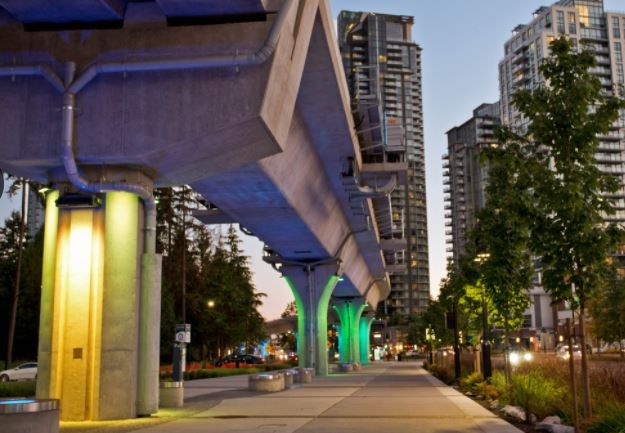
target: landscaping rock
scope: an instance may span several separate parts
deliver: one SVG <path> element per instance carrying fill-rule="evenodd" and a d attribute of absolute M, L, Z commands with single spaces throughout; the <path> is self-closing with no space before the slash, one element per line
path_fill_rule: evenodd
<path fill-rule="evenodd" d="M 503 409 L 503 412 L 507 415 L 511 417 L 519 420 L 524 421 L 526 420 L 526 416 L 525 411 L 521 408 L 517 406 L 506 405 Z"/>
<path fill-rule="evenodd" d="M 537 422 L 537 418 L 536 415 L 532 414 L 531 413 L 529 417 L 529 421 L 531 424 L 535 424 Z"/>
<path fill-rule="evenodd" d="M 553 426 L 557 426 L 561 425 L 561 421 L 560 417 L 556 416 L 549 416 L 544 419 L 539 423 L 535 424 L 535 429 L 549 432 L 553 432 Z"/>
<path fill-rule="evenodd" d="M 559 416 L 549 416 L 540 422 L 543 424 L 562 424 L 561 420 Z"/>
<path fill-rule="evenodd" d="M 493 410 L 498 410 L 502 407 L 501 406 L 498 400 L 493 400 L 490 404 L 490 409 Z"/>
<path fill-rule="evenodd" d="M 553 424 L 552 427 L 551 432 L 554 433 L 575 433 L 575 429 L 571 426 L 567 426 L 563 425 Z"/>
<path fill-rule="evenodd" d="M 534 426 L 535 430 L 548 432 L 553 433 L 575 433 L 574 427 L 557 424 L 545 424 L 541 422 Z"/>

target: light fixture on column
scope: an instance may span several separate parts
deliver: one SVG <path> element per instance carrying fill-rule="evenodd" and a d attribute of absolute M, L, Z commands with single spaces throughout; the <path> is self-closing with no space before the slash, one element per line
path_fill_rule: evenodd
<path fill-rule="evenodd" d="M 66 193 L 59 197 L 56 201 L 56 206 L 59 208 L 67 208 L 90 209 L 97 208 L 101 206 L 102 202 L 100 197 L 96 194 L 67 193 Z"/>

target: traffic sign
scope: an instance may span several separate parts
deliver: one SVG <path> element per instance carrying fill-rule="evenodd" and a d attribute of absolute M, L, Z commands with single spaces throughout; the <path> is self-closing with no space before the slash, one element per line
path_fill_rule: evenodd
<path fill-rule="evenodd" d="M 191 339 L 191 325 L 189 324 L 177 324 L 176 326 L 175 341 L 179 343 L 190 343 Z"/>

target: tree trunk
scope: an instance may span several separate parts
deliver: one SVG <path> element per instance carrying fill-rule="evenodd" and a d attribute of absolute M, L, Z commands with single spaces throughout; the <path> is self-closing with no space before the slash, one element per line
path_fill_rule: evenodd
<path fill-rule="evenodd" d="M 573 347 L 572 332 L 572 324 L 573 320 L 567 319 L 568 342 L 569 356 L 569 376 L 571 392 L 573 404 L 573 419 L 574 423 L 575 433 L 582 433 L 579 426 L 578 403 L 578 398 L 575 368 Z M 573 316 L 573 312 L 572 310 L 572 318 Z"/>
<path fill-rule="evenodd" d="M 21 280 L 21 270 L 24 236 L 26 220 L 26 200 L 28 192 L 26 186 L 26 180 L 22 178 L 21 218 L 20 225 L 18 243 L 18 250 L 17 265 L 14 292 L 10 318 L 7 342 L 7 355 L 5 361 L 5 369 L 8 369 L 12 361 L 14 338 L 17 316 L 17 312 Z"/>
<path fill-rule="evenodd" d="M 583 301 L 580 305 L 579 319 L 580 327 L 580 342 L 582 358 L 581 359 L 582 382 L 584 402 L 584 415 L 586 419 L 590 419 L 592 416 L 592 407 L 591 396 L 590 379 L 588 365 L 588 357 L 586 348 L 585 329 L 585 325 L 584 321 L 585 317 L 585 309 Z"/>
<path fill-rule="evenodd" d="M 511 384 L 511 369 L 509 357 L 509 338 L 508 321 L 506 317 L 504 325 L 504 372 L 506 384 Z"/>

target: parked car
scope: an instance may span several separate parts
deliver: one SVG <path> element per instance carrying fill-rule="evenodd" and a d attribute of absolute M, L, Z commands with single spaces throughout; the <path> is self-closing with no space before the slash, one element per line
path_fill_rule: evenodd
<path fill-rule="evenodd" d="M 239 367 L 243 368 L 248 367 L 252 367 L 256 365 L 265 363 L 264 359 L 253 355 L 245 354 L 235 354 L 223 357 L 219 359 L 215 362 L 215 366 L 217 367 L 234 368 Z"/>
<path fill-rule="evenodd" d="M 26 363 L 18 366 L 12 369 L 0 371 L 0 382 L 16 381 L 27 380 L 36 380 L 37 376 L 37 363 Z"/>
<path fill-rule="evenodd" d="M 558 358 L 565 359 L 569 359 L 570 355 L 569 350 L 569 346 L 567 345 L 561 345 L 563 346 L 558 346 L 558 348 L 556 348 L 556 355 Z M 580 359 L 582 355 L 580 346 L 575 344 L 573 346 L 573 355 L 574 359 Z"/>

